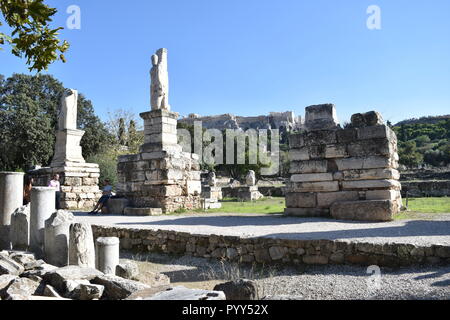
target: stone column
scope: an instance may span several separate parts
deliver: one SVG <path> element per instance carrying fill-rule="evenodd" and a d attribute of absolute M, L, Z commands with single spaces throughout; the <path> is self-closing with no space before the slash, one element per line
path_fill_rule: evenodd
<path fill-rule="evenodd" d="M 30 250 L 38 256 L 43 256 L 45 221 L 48 220 L 55 211 L 55 194 L 56 190 L 55 188 L 41 187 L 33 187 L 31 194 L 31 205 L 30 228 Z"/>
<path fill-rule="evenodd" d="M 120 241 L 118 237 L 109 237 L 105 238 L 98 238 L 96 242 L 96 268 L 100 271 L 106 274 L 115 275 L 116 273 L 116 268 L 119 263 Z"/>
<path fill-rule="evenodd" d="M 27 251 L 29 246 L 30 240 L 30 203 L 26 206 L 20 207 L 14 212 L 11 218 L 10 237 L 12 245 L 13 250 Z"/>
<path fill-rule="evenodd" d="M 60 210 L 54 213 L 45 223 L 45 243 L 44 247 L 45 257 L 45 261 L 49 264 L 61 267 L 67 266 L 69 262 L 69 239 L 71 223 L 74 221 L 74 217 L 72 213 L 67 211 Z"/>
<path fill-rule="evenodd" d="M 23 193 L 24 173 L 4 172 L 0 172 L 0 250 L 4 249 L 9 250 L 11 249 L 10 232 L 11 217 L 15 210 L 23 205 Z"/>
<path fill-rule="evenodd" d="M 95 269 L 95 251 L 92 228 L 90 224 L 86 223 L 77 223 L 71 225 L 70 229 L 69 246 L 69 265 L 75 265 L 83 267 L 91 268 Z"/>

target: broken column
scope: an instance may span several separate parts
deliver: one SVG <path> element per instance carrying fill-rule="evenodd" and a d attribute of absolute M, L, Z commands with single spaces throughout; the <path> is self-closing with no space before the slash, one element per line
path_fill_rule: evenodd
<path fill-rule="evenodd" d="M 70 229 L 69 242 L 69 265 L 74 265 L 87 268 L 91 268 L 95 269 L 95 250 L 92 229 L 91 225 L 87 223 L 76 223 L 71 225 Z"/>
<path fill-rule="evenodd" d="M 119 238 L 115 237 L 104 237 L 96 239 L 96 269 L 106 274 L 115 275 L 116 273 L 116 268 L 119 264 L 120 242 Z"/>
<path fill-rule="evenodd" d="M 287 188 L 285 214 L 299 216 L 331 216 L 337 219 L 376 221 L 391 221 L 393 217 L 402 208 L 398 167 L 397 140 L 395 133 L 387 126 L 383 124 L 382 116 L 376 112 L 371 112 L 364 114 L 357 114 L 352 117 L 352 122 L 347 128 L 343 129 L 339 126 L 334 105 L 329 104 L 309 107 L 306 110 L 306 118 L 305 129 L 301 132 L 290 135 L 291 178 Z"/>
<path fill-rule="evenodd" d="M 37 185 L 47 186 L 53 175 L 60 174 L 61 190 L 60 208 L 64 209 L 92 209 L 102 194 L 98 186 L 100 174 L 100 170 L 98 164 L 87 163 L 83 157 L 80 143 L 85 132 L 77 129 L 77 113 L 78 91 L 70 89 L 62 96 L 58 118 L 58 128 L 56 135 L 55 153 L 49 168 L 44 168 L 28 172 L 34 177 Z"/>
<path fill-rule="evenodd" d="M 154 208 L 159 209 L 164 213 L 170 213 L 180 209 L 194 210 L 201 207 L 201 189 L 199 157 L 194 154 L 183 152 L 177 140 L 177 120 L 180 114 L 170 111 L 168 100 L 167 49 L 160 49 L 152 56 L 151 83 L 151 111 L 140 114 L 144 121 L 144 128 L 145 140 L 138 154 L 119 157 L 118 162 L 118 178 L 117 193 L 119 197 L 127 198 L 130 202 L 129 207 L 124 210 L 125 214 L 132 215 L 134 211 L 138 214 L 142 212 L 155 212 Z"/>
<path fill-rule="evenodd" d="M 22 251 L 27 251 L 29 247 L 30 239 L 30 203 L 29 205 L 18 208 L 13 214 L 11 218 L 11 222 L 10 237 L 12 245 L 13 250 Z"/>
<path fill-rule="evenodd" d="M 68 265 L 69 259 L 69 249 L 68 251 L 69 244 L 70 228 L 71 224 L 74 220 L 74 215 L 70 212 L 62 210 L 58 210 L 57 212 L 53 213 L 49 219 L 45 223 L 45 246 L 44 244 L 45 261 L 49 264 L 60 267 L 64 267 Z"/>
<path fill-rule="evenodd" d="M 250 170 L 247 175 L 246 178 L 246 186 L 242 187 L 239 187 L 237 191 L 238 199 L 241 201 L 255 201 L 260 199 L 264 197 L 263 196 L 258 190 L 259 190 L 257 185 L 256 184 L 256 173 L 252 170 Z"/>
<path fill-rule="evenodd" d="M 0 172 L 0 250 L 10 250 L 11 248 L 10 233 L 11 217 L 15 210 L 23 205 L 23 195 L 24 173 L 8 172 Z"/>
<path fill-rule="evenodd" d="M 43 256 L 45 222 L 55 211 L 55 202 L 56 192 L 55 188 L 47 187 L 33 187 L 31 193 L 30 223 L 30 250 L 39 257 Z"/>

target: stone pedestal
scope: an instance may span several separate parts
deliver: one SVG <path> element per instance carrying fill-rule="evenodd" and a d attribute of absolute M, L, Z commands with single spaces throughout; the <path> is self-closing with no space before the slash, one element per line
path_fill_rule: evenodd
<path fill-rule="evenodd" d="M 219 201 L 223 199 L 222 191 L 222 187 L 208 186 L 202 186 L 203 209 L 207 210 L 210 209 L 219 209 L 223 206 L 222 205 Z"/>
<path fill-rule="evenodd" d="M 291 177 L 286 189 L 286 214 L 296 216 L 331 216 L 337 219 L 373 221 L 391 221 L 393 217 L 402 207 L 400 176 L 398 170 L 397 138 L 395 134 L 388 126 L 384 125 L 381 115 L 376 112 L 357 114 L 352 117 L 352 122 L 347 128 L 343 129 L 337 124 L 336 112 L 333 105 L 312 106 L 306 109 L 306 130 L 290 135 L 290 143 Z"/>
<path fill-rule="evenodd" d="M 239 187 L 237 191 L 238 200 L 246 202 L 251 201 L 255 201 L 260 199 L 264 196 L 258 191 L 258 187 L 256 186 L 246 186 L 244 187 Z"/>
<path fill-rule="evenodd" d="M 60 208 L 66 210 L 91 210 L 102 196 L 102 193 L 98 186 L 99 183 L 100 171 L 98 164 L 82 163 L 70 162 L 66 162 L 55 167 L 38 169 L 28 173 L 35 178 L 35 185 L 47 186 L 53 175 L 58 173 L 60 176 L 61 189 Z"/>
<path fill-rule="evenodd" d="M 0 250 L 10 250 L 11 248 L 10 233 L 11 217 L 15 210 L 23 205 L 23 195 L 24 173 L 5 172 L 0 172 Z"/>
<path fill-rule="evenodd" d="M 60 267 L 68 266 L 69 260 L 69 249 L 68 251 L 69 244 L 70 228 L 71 224 L 74 220 L 74 217 L 72 213 L 67 211 L 60 210 L 54 213 L 45 223 L 45 246 L 44 244 L 45 261 L 49 264 Z"/>
<path fill-rule="evenodd" d="M 201 208 L 201 188 L 199 159 L 197 155 L 183 152 L 181 146 L 177 144 L 177 113 L 164 110 L 155 110 L 140 114 L 144 121 L 145 142 L 141 147 L 139 154 L 119 157 L 117 195 L 126 198 L 130 201 L 129 207 L 138 208 L 160 208 L 165 213 L 173 212 L 179 209 L 191 210 Z"/>
<path fill-rule="evenodd" d="M 59 112 L 58 121 L 58 130 L 56 133 L 56 141 L 54 157 L 52 160 L 50 168 L 45 168 L 29 172 L 29 174 L 35 178 L 35 185 L 42 186 L 47 186 L 53 175 L 60 174 L 61 189 L 60 208 L 67 210 L 71 209 L 92 210 L 102 194 L 98 187 L 100 172 L 98 165 L 86 163 L 82 155 L 82 149 L 80 145 L 81 140 L 85 132 L 77 129 L 77 106 L 78 92 L 75 90 L 70 90 L 63 95 Z"/>
<path fill-rule="evenodd" d="M 56 134 L 56 139 L 55 154 L 50 167 L 56 167 L 64 165 L 66 162 L 85 163 L 85 161 L 82 155 L 82 149 L 80 145 L 81 140 L 85 132 L 80 130 L 74 129 L 66 129 L 62 130 L 58 130 Z"/>
<path fill-rule="evenodd" d="M 119 238 L 115 237 L 110 237 L 106 238 L 98 238 L 96 241 L 96 269 L 108 275 L 116 275 L 116 268 L 119 264 L 120 242 Z"/>
<path fill-rule="evenodd" d="M 22 251 L 27 251 L 30 243 L 30 203 L 28 205 L 17 209 L 13 214 L 11 218 L 11 222 L 10 237 L 12 245 L 13 250 Z"/>
<path fill-rule="evenodd" d="M 129 203 L 128 199 L 122 198 L 110 198 L 107 203 L 107 214 L 118 215 L 123 215 L 125 210 L 125 208 L 127 208 Z"/>
<path fill-rule="evenodd" d="M 55 189 L 46 187 L 33 187 L 31 193 L 30 227 L 30 249 L 37 257 L 43 257 L 44 251 L 43 252 L 44 240 L 45 221 L 48 220 L 55 211 Z"/>
<path fill-rule="evenodd" d="M 86 268 L 90 268 L 95 269 L 95 250 L 92 229 L 91 225 L 87 223 L 76 223 L 71 225 L 70 229 L 69 244 L 69 265 L 74 265 Z"/>

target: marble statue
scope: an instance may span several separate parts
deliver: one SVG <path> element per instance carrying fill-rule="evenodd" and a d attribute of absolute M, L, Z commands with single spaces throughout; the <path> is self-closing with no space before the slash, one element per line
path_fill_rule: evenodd
<path fill-rule="evenodd" d="M 169 80 L 168 76 L 167 53 L 167 49 L 162 48 L 158 50 L 152 57 L 151 81 L 151 106 L 152 110 L 166 110 L 170 111 L 170 107 L 168 99 L 169 97 Z"/>
<path fill-rule="evenodd" d="M 62 131 L 67 129 L 72 130 L 77 130 L 77 110 L 78 92 L 75 90 L 69 89 L 63 96 L 61 100 L 61 105 L 58 116 L 58 129 Z"/>

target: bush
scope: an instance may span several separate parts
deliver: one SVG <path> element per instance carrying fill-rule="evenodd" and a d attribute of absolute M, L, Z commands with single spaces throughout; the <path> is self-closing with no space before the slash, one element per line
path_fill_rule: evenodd
<path fill-rule="evenodd" d="M 100 180 L 99 184 L 100 188 L 103 188 L 105 179 L 110 179 L 111 185 L 115 188 L 118 182 L 117 169 L 117 158 L 113 155 L 104 153 L 89 157 L 88 162 L 91 163 L 95 163 L 99 164 L 100 170 Z"/>

